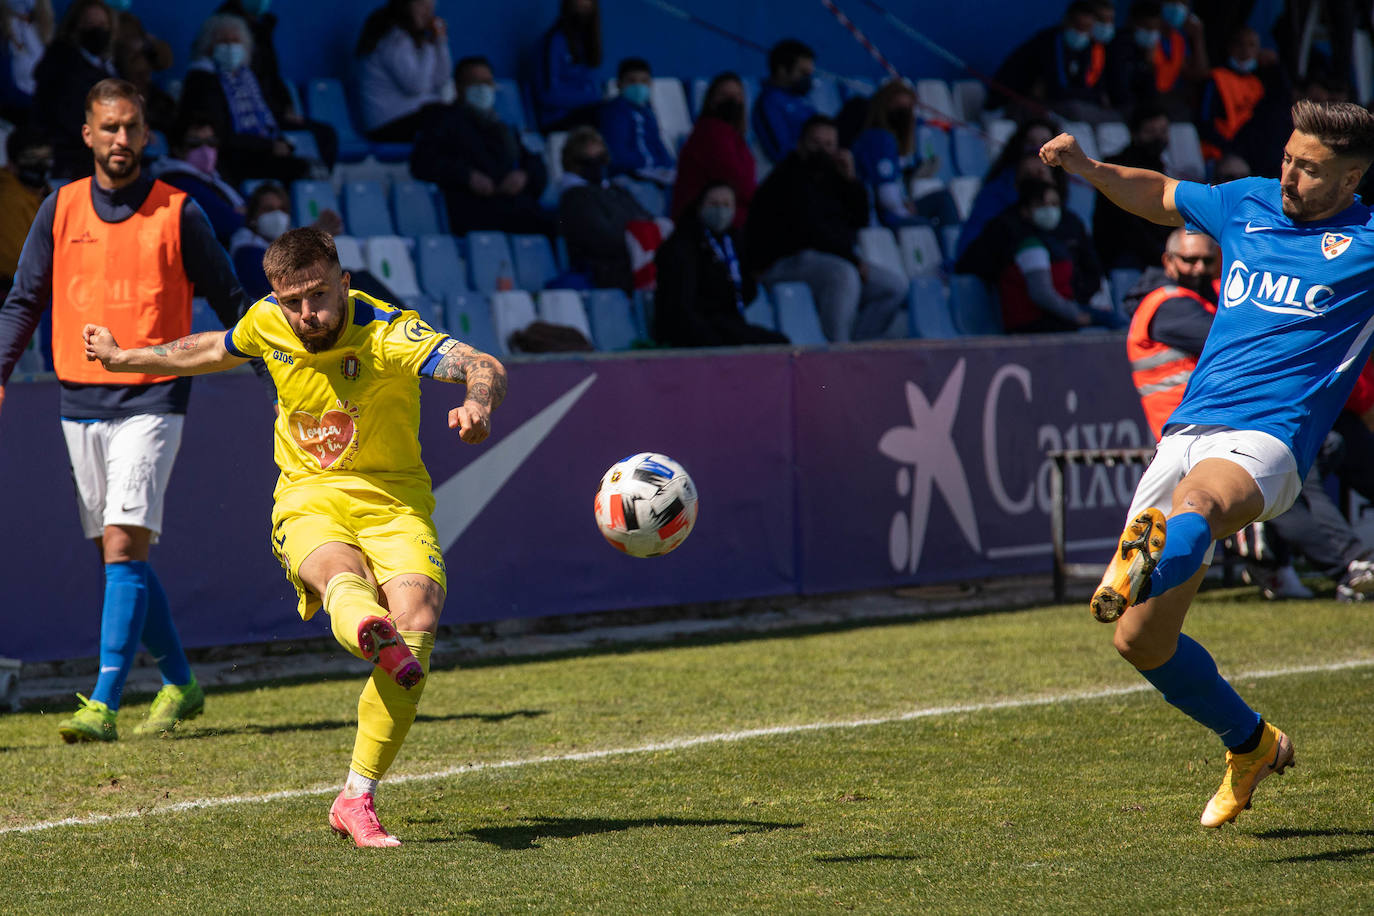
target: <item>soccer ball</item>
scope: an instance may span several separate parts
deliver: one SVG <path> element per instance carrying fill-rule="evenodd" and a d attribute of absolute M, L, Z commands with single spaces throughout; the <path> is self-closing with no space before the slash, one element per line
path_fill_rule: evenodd
<path fill-rule="evenodd" d="M 640 453 L 622 459 L 610 467 L 599 484 L 594 502 L 595 520 L 602 534 L 611 545 L 632 556 L 644 558 L 667 554 L 682 544 L 690 533 L 697 519 L 698 507 L 697 491 L 688 473 L 679 463 L 661 454 Z"/>

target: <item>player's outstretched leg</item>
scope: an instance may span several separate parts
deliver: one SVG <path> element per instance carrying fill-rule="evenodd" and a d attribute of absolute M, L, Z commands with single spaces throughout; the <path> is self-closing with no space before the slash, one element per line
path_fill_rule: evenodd
<path fill-rule="evenodd" d="M 356 573 L 340 573 L 330 579 L 323 597 L 325 610 L 330 614 L 332 629 L 337 640 L 352 653 L 376 665 L 398 684 L 407 689 L 415 686 L 424 676 L 423 668 L 404 641 L 400 638 L 377 599 L 376 587 Z"/>
<path fill-rule="evenodd" d="M 1146 509 L 1128 522 L 1121 538 L 1118 551 L 1113 557 L 1091 601 L 1091 609 L 1094 617 L 1101 622 L 1112 622 L 1119 618 L 1126 609 L 1140 599 L 1142 589 L 1155 569 L 1166 542 L 1166 523 L 1163 513 L 1152 507 Z"/>
<path fill-rule="evenodd" d="M 169 602 L 154 569 L 149 565 L 147 571 L 148 595 L 148 610 L 142 635 L 143 642 L 158 664 L 164 684 L 152 702 L 148 718 L 133 729 L 136 735 L 170 733 L 179 722 L 194 718 L 204 711 L 205 693 L 191 671 L 172 617 Z"/>
<path fill-rule="evenodd" d="M 1250 808 L 1253 793 L 1259 782 L 1272 774 L 1281 774 L 1290 766 L 1295 766 L 1294 748 L 1288 736 L 1270 723 L 1261 721 L 1259 737 L 1253 750 L 1241 753 L 1229 749 L 1226 756 L 1227 766 L 1221 785 L 1206 807 L 1200 819 L 1204 827 L 1216 828 L 1235 820 L 1241 811 Z"/>

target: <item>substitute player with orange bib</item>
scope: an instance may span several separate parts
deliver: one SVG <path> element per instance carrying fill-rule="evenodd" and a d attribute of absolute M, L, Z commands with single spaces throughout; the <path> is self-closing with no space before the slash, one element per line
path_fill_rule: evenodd
<path fill-rule="evenodd" d="M 401 842 L 381 827 L 373 805 L 377 783 L 391 765 L 415 717 L 447 585 L 443 554 L 430 518 L 434 505 L 431 480 L 421 460 L 418 438 L 420 377 L 467 384 L 466 399 L 447 418 L 464 442 L 479 443 L 489 434 L 490 413 L 504 398 L 507 375 L 498 360 L 427 326 L 414 311 L 396 309 L 350 287 L 331 237 L 316 228 L 299 228 L 283 234 L 266 251 L 263 267 L 274 293 L 256 302 L 231 331 L 194 334 L 161 346 L 123 350 L 107 327 L 85 327 L 86 355 L 115 372 L 155 372 L 191 375 L 230 369 L 257 355 L 264 358 L 278 389 L 280 410 L 274 429 L 274 457 L 280 469 L 272 518 L 272 546 L 298 593 L 301 617 L 309 620 L 322 605 L 328 612 L 333 633 L 346 650 L 377 665 L 358 702 L 359 723 L 350 772 L 330 811 L 330 825 L 360 846 L 396 846 Z"/>

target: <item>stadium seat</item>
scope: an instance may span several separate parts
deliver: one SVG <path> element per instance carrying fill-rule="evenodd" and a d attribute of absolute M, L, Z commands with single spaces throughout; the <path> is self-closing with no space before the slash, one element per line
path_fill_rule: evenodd
<path fill-rule="evenodd" d="M 908 275 L 895 237 L 890 229 L 883 227 L 868 227 L 858 230 L 858 249 L 864 260 L 892 270 L 903 276 Z"/>
<path fill-rule="evenodd" d="M 391 198 L 394 223 L 397 233 L 406 237 L 417 238 L 442 232 L 446 227 L 439 222 L 435 199 L 437 189 L 428 183 L 413 181 L 400 181 L 393 184 Z"/>
<path fill-rule="evenodd" d="M 1000 304 L 981 279 L 973 275 L 957 274 L 951 278 L 950 293 L 951 309 L 955 325 L 962 335 L 999 335 L 1004 333 Z"/>
<path fill-rule="evenodd" d="M 817 112 L 833 118 L 838 114 L 843 104 L 838 82 L 835 77 L 821 74 L 814 75 L 812 90 L 808 95 L 808 99 Z"/>
<path fill-rule="evenodd" d="M 360 237 L 393 235 L 395 231 L 387 204 L 385 191 L 381 181 L 349 181 L 343 188 L 344 220 L 348 233 Z"/>
<path fill-rule="evenodd" d="M 946 190 L 946 183 L 938 178 L 928 177 L 924 178 L 918 177 L 913 177 L 909 188 L 911 199 L 915 201 L 923 198 L 930 194 Z"/>
<path fill-rule="evenodd" d="M 361 159 L 370 152 L 369 144 L 355 131 L 343 85 L 338 79 L 323 77 L 310 79 L 306 86 L 306 105 L 309 118 L 330 124 L 338 134 L 338 157 L 344 161 L 355 161 Z"/>
<path fill-rule="evenodd" d="M 779 331 L 786 336 L 792 344 L 804 346 L 821 346 L 829 343 L 821 325 L 811 289 L 805 282 L 780 282 L 771 287 L 771 296 L 775 306 Z"/>
<path fill-rule="evenodd" d="M 1206 178 L 1206 168 L 1196 127 L 1192 123 L 1182 122 L 1171 123 L 1169 143 L 1164 156 L 1169 176 L 1181 179 L 1202 180 Z"/>
<path fill-rule="evenodd" d="M 982 185 L 982 178 L 974 176 L 961 176 L 950 180 L 948 187 L 951 195 L 954 199 L 959 216 L 961 222 L 967 219 L 972 209 L 973 203 Z"/>
<path fill-rule="evenodd" d="M 942 252 L 946 261 L 952 264 L 955 260 L 958 240 L 963 228 L 963 223 L 941 226 L 939 234 Z"/>
<path fill-rule="evenodd" d="M 315 136 L 310 130 L 301 130 L 290 130 L 282 132 L 283 137 L 292 147 L 297 156 L 316 161 L 323 161 Z"/>
<path fill-rule="evenodd" d="M 955 173 L 962 176 L 973 176 L 982 178 L 990 165 L 986 138 L 982 132 L 974 128 L 966 126 L 956 126 L 950 131 Z"/>
<path fill-rule="evenodd" d="M 197 333 L 211 331 L 224 331 L 223 325 L 206 300 L 200 297 L 195 297 L 192 301 L 192 314 L 191 333 Z"/>
<path fill-rule="evenodd" d="M 961 119 L 973 125 L 981 122 L 987 93 L 983 83 L 976 79 L 964 79 L 951 82 L 951 92 L 954 102 L 954 110 Z"/>
<path fill-rule="evenodd" d="M 169 145 L 164 132 L 149 129 L 148 139 L 143 152 L 143 158 L 148 161 L 154 161 L 163 157 L 169 153 Z"/>
<path fill-rule="evenodd" d="M 1004 145 L 1017 130 L 1017 125 L 1015 121 L 1007 118 L 994 118 L 987 123 L 988 145 L 988 152 L 990 159 L 995 160 L 1000 153 Z"/>
<path fill-rule="evenodd" d="M 496 79 L 495 84 L 496 93 L 494 111 L 500 120 L 519 131 L 525 130 L 527 126 L 522 94 L 518 83 L 512 79 Z"/>
<path fill-rule="evenodd" d="M 630 300 L 621 289 L 597 289 L 588 293 L 586 305 L 592 332 L 592 338 L 599 350 L 624 350 L 632 348 L 636 340 L 643 336 L 637 325 L 635 314 Z"/>
<path fill-rule="evenodd" d="M 549 192 L 544 195 L 548 198 L 550 193 L 557 194 L 556 190 L 563 173 L 561 157 L 563 149 L 566 144 L 568 132 L 556 131 L 547 135 L 544 153 L 544 158 L 547 171 Z"/>
<path fill-rule="evenodd" d="M 870 98 L 876 91 L 876 84 L 871 80 L 861 77 L 844 77 L 840 82 L 842 93 L 846 102 L 854 98 Z"/>
<path fill-rule="evenodd" d="M 1104 122 L 1096 126 L 1096 138 L 1099 153 L 1104 157 L 1114 157 L 1129 146 L 1131 140 L 1130 131 L 1126 124 L 1119 122 Z"/>
<path fill-rule="evenodd" d="M 943 129 L 924 123 L 916 129 L 916 154 L 923 161 L 937 156 L 939 160 L 939 169 L 936 177 L 949 182 L 955 175 L 949 134 Z"/>
<path fill-rule="evenodd" d="M 1066 121 L 1063 126 L 1063 131 L 1074 136 L 1079 146 L 1088 157 L 1095 159 L 1101 159 L 1096 140 L 1096 135 L 1092 125 L 1085 122 Z"/>
<path fill-rule="evenodd" d="M 628 176 L 618 176 L 613 182 L 622 187 L 632 195 L 638 204 L 655 217 L 666 217 L 668 210 L 668 196 L 664 189 L 659 185 L 653 182 L 635 179 Z"/>
<path fill-rule="evenodd" d="M 493 325 L 498 347 L 498 355 L 511 353 L 509 341 L 511 334 L 523 329 L 538 318 L 533 299 L 527 291 L 511 290 L 491 294 L 491 309 Z"/>
<path fill-rule="evenodd" d="M 1117 309 L 1122 315 L 1126 314 L 1124 307 L 1124 297 L 1132 288 L 1139 279 L 1142 271 L 1130 268 L 1120 268 L 1109 271 L 1109 281 L 1113 302 Z"/>
<path fill-rule="evenodd" d="M 677 152 L 692 129 L 692 120 L 682 82 L 673 77 L 655 77 L 652 82 L 651 91 L 651 106 L 657 118 L 664 143 L 671 154 L 676 158 Z"/>
<path fill-rule="evenodd" d="M 744 309 L 743 314 L 747 323 L 777 331 L 777 319 L 775 310 L 764 288 L 760 286 L 756 299 Z"/>
<path fill-rule="evenodd" d="M 358 239 L 347 235 L 339 235 L 334 237 L 336 249 L 341 267 L 345 270 L 351 271 L 368 269 L 361 244 Z"/>
<path fill-rule="evenodd" d="M 514 235 L 509 238 L 514 258 L 515 284 L 517 288 L 533 292 L 543 290 L 549 281 L 559 273 L 556 263 L 553 250 L 548 238 L 543 235 L 532 235 Z"/>
<path fill-rule="evenodd" d="M 908 310 L 911 336 L 928 339 L 949 339 L 961 336 L 951 314 L 949 293 L 941 279 L 935 276 L 921 276 L 913 279 L 908 296 Z"/>
<path fill-rule="evenodd" d="M 445 298 L 445 315 L 444 330 L 451 335 L 481 351 L 494 354 L 506 352 L 500 343 L 494 327 L 492 306 L 487 296 L 483 294 L 457 290 Z"/>
<path fill-rule="evenodd" d="M 592 331 L 581 296 L 577 291 L 562 289 L 560 290 L 545 290 L 537 294 L 537 310 L 539 318 L 551 324 L 573 327 L 582 333 L 590 343 L 593 338 Z"/>
<path fill-rule="evenodd" d="M 928 120 L 935 119 L 951 122 L 959 119 L 949 86 L 944 80 L 929 78 L 916 81 L 915 88 L 918 104 L 918 116 Z"/>
<path fill-rule="evenodd" d="M 295 226 L 307 226 L 313 224 L 324 210 L 340 211 L 340 205 L 332 185 L 326 181 L 298 180 L 291 183 L 290 190 L 292 202 L 292 220 Z"/>
<path fill-rule="evenodd" d="M 1064 207 L 1079 217 L 1083 222 L 1086 229 L 1091 233 L 1093 222 L 1093 213 L 1098 195 L 1094 188 L 1084 180 L 1071 177 L 1068 184 L 1067 200 Z"/>
<path fill-rule="evenodd" d="M 423 295 L 406 240 L 395 235 L 381 235 L 368 238 L 363 246 L 368 270 L 409 305 L 420 299 Z"/>
<path fill-rule="evenodd" d="M 420 237 L 417 241 L 417 251 L 416 260 L 421 288 L 432 298 L 443 301 L 450 295 L 468 290 L 466 265 L 459 251 L 456 239 L 451 235 L 440 233 Z"/>
<path fill-rule="evenodd" d="M 908 277 L 927 276 L 936 276 L 940 273 L 944 258 L 935 231 L 927 226 L 907 226 L 900 229 L 897 234 L 897 242 L 905 273 Z"/>
<path fill-rule="evenodd" d="M 478 231 L 467 234 L 469 268 L 471 276 L 471 288 L 481 292 L 489 293 L 513 289 L 515 284 L 513 258 L 505 233 L 490 231 Z"/>

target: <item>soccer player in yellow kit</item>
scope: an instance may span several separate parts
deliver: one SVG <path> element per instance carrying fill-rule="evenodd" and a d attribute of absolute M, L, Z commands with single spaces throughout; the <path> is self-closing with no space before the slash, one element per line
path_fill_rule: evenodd
<path fill-rule="evenodd" d="M 336 638 L 347 650 L 377 666 L 358 700 L 359 725 L 349 775 L 330 811 L 330 825 L 360 846 L 395 846 L 401 843 L 380 825 L 373 805 L 377 783 L 394 759 L 415 716 L 446 591 L 445 563 L 430 516 L 434 506 L 431 481 L 422 463 L 418 438 L 420 377 L 467 384 L 465 401 L 449 413 L 448 424 L 465 442 L 477 443 L 488 437 L 491 411 L 504 399 L 507 375 L 498 360 L 427 326 L 414 311 L 394 308 L 350 287 L 330 235 L 312 227 L 287 231 L 268 248 L 262 263 L 274 293 L 256 302 L 230 332 L 200 332 L 158 346 L 123 350 L 106 327 L 85 325 L 86 355 L 111 370 L 190 375 L 226 370 L 257 356 L 265 360 L 277 388 L 279 410 L 274 429 L 274 456 L 280 471 L 272 517 L 272 546 L 299 595 L 298 611 L 307 620 L 323 605 Z"/>

